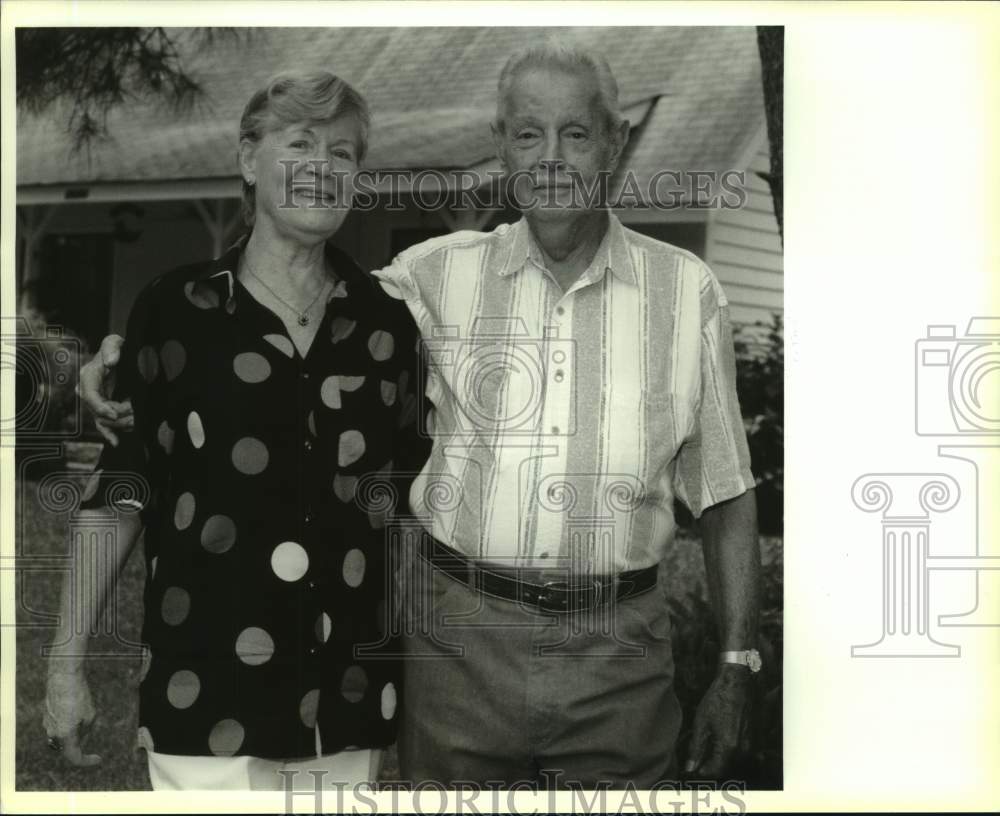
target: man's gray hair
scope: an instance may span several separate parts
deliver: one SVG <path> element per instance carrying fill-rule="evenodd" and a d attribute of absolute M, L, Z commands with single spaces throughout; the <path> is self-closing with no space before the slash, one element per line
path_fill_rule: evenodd
<path fill-rule="evenodd" d="M 527 47 L 511 56 L 501 71 L 498 84 L 496 126 L 500 132 L 504 132 L 504 108 L 514 79 L 520 72 L 534 68 L 553 68 L 575 73 L 588 70 L 594 78 L 598 89 L 600 104 L 603 109 L 609 131 L 614 131 L 623 120 L 619 107 L 617 82 L 606 59 L 600 54 L 576 44 L 558 39 L 552 39 L 542 44 Z"/>

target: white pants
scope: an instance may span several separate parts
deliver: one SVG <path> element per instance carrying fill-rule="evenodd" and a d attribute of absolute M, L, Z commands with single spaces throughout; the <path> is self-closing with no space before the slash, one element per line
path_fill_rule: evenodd
<path fill-rule="evenodd" d="M 230 757 L 173 755 L 147 751 L 150 778 L 153 790 L 292 790 L 309 792 L 319 789 L 335 789 L 346 784 L 348 789 L 357 784 L 376 781 L 381 768 L 383 751 L 379 749 L 366 749 L 341 752 L 312 759 L 285 761 L 246 756 Z"/>

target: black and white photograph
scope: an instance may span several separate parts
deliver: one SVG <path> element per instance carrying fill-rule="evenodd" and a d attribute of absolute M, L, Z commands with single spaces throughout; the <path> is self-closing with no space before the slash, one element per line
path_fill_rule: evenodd
<path fill-rule="evenodd" d="M 18 672 L 18 786 L 26 789 L 159 790 L 281 788 L 280 769 L 323 770 L 323 786 L 380 781 L 647 788 L 685 778 L 781 788 L 782 393 L 781 106 L 782 29 L 754 27 L 603 28 L 29 28 L 17 30 L 19 349 L 73 375 L 48 382 L 18 368 L 19 553 L 52 565 L 21 584 Z"/>
<path fill-rule="evenodd" d="M 928 466 L 865 439 L 884 424 L 864 359 L 851 368 L 843 335 L 886 308 L 879 276 L 842 263 L 849 196 L 867 213 L 873 152 L 845 174 L 869 96 L 841 121 L 877 36 L 899 27 L 898 59 L 912 62 L 929 30 L 897 17 L 872 24 L 839 68 L 794 38 L 804 15 L 690 13 L 606 16 L 612 4 L 524 3 L 429 3 L 426 21 L 397 3 L 274 4 L 240 13 L 241 3 L 207 3 L 203 21 L 184 3 L 133 14 L 96 0 L 62 16 L 26 2 L 4 21 L 3 576 L 4 793 L 86 809 L 154 808 L 161 792 L 197 792 L 207 811 L 238 812 L 256 801 L 279 812 L 522 812 L 622 812 L 740 812 L 784 805 L 857 807 L 877 783 L 831 766 L 820 726 L 858 745 L 835 754 L 849 768 L 890 733 L 906 743 L 880 696 L 895 683 L 966 670 L 992 652 L 973 638 L 1000 624 L 984 507 L 996 458 L 988 440 L 997 325 L 989 306 L 924 315 L 917 292 L 897 337 L 876 347 L 916 407 L 915 436 L 948 435 Z M 989 40 L 968 18 L 940 30 L 944 49 Z M 890 72 L 880 79 L 902 89 L 887 105 L 916 105 L 917 86 Z M 816 799 L 816 780 L 843 778 L 842 799 Z M 958 376 L 973 411 L 941 400 Z M 859 246 L 871 246 L 875 222 L 855 219 Z M 940 69 L 963 76 L 981 53 L 969 47 L 967 60 Z M 866 135 L 893 167 L 889 136 Z M 933 746 L 940 722 L 912 725 Z M 980 102 L 955 99 L 956 122 Z M 794 417 L 785 451 L 786 384 Z M 945 80 L 921 87 L 945 97 Z M 904 228 L 888 217 L 886 239 Z"/>

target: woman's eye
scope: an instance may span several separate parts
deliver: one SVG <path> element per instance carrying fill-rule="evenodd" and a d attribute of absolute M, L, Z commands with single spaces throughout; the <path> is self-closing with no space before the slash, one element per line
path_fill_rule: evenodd
<path fill-rule="evenodd" d="M 303 149 L 307 147 L 308 143 L 304 140 L 295 140 L 289 144 L 293 148 L 299 149 Z"/>
<path fill-rule="evenodd" d="M 344 150 L 337 150 L 332 154 L 337 158 L 338 158 L 350 161 L 353 160 L 353 156 L 350 151 Z"/>

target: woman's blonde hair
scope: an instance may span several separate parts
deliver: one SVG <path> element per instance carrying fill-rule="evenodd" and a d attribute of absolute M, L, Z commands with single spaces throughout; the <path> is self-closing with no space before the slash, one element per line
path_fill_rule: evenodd
<path fill-rule="evenodd" d="M 363 159 L 367 151 L 370 114 L 367 102 L 349 83 L 326 70 L 306 73 L 284 73 L 274 76 L 260 89 L 252 95 L 245 108 L 240 121 L 240 143 L 247 141 L 258 143 L 265 134 L 298 122 L 325 123 L 344 115 L 355 115 L 359 127 L 358 162 Z M 254 187 L 243 178 L 242 187 L 242 214 L 247 226 L 253 226 L 256 200 Z"/>

